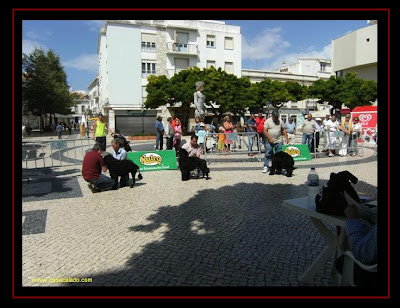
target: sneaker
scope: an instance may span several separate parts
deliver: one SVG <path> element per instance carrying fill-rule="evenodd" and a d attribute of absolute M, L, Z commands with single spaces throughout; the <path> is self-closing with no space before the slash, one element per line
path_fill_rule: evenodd
<path fill-rule="evenodd" d="M 269 170 L 269 168 L 265 166 L 264 165 L 263 172 L 263 173 L 267 173 Z"/>
<path fill-rule="evenodd" d="M 92 192 L 92 193 L 96 193 L 99 192 L 99 189 L 95 187 L 95 185 L 90 183 L 89 182 L 88 187 Z"/>

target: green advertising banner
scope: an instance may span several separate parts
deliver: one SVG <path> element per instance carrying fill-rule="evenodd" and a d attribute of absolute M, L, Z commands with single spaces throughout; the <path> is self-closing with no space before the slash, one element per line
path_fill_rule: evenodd
<path fill-rule="evenodd" d="M 135 164 L 139 166 L 141 172 L 144 171 L 153 171 L 162 170 L 177 169 L 176 153 L 175 150 L 157 150 L 153 151 L 149 151 L 127 152 L 127 159 L 132 160 Z"/>
<path fill-rule="evenodd" d="M 295 144 L 291 145 L 283 145 L 281 150 L 289 154 L 293 157 L 294 161 L 303 161 L 310 160 L 312 159 L 308 146 L 305 144 Z"/>

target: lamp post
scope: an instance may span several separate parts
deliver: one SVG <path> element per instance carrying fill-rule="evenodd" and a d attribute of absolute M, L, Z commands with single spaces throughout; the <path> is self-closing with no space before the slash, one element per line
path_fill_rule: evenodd
<path fill-rule="evenodd" d="M 142 134 L 144 134 L 144 107 L 142 103 L 141 108 L 141 112 L 142 126 Z"/>

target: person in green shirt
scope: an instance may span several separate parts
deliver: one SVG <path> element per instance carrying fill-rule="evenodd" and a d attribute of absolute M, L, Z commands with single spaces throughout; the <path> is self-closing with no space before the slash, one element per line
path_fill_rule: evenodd
<path fill-rule="evenodd" d="M 109 130 L 107 127 L 107 123 L 104 122 L 103 115 L 100 113 L 98 116 L 98 120 L 94 123 L 93 132 L 93 138 L 94 138 L 96 142 L 100 143 L 102 146 L 102 150 L 105 151 L 106 149 L 106 137 Z"/>

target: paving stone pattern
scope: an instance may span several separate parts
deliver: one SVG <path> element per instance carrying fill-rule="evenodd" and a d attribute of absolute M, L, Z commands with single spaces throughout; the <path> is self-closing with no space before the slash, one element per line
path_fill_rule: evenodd
<path fill-rule="evenodd" d="M 377 157 L 372 156 L 372 150 L 366 149 L 364 157 L 324 158 L 298 163 L 292 179 L 279 175 L 270 176 L 262 173 L 263 162 L 223 163 L 209 164 L 211 180 L 199 179 L 181 182 L 179 170 L 171 170 L 143 173 L 144 178 L 133 188 L 126 187 L 119 190 L 93 194 L 81 176 L 78 167 L 53 168 L 52 174 L 57 178 L 51 181 L 51 193 L 45 179 L 39 177 L 25 186 L 42 183 L 46 194 L 39 196 L 28 190 L 23 195 L 23 214 L 46 211 L 45 232 L 25 232 L 22 239 L 23 256 L 22 281 L 23 286 L 248 286 L 300 286 L 299 277 L 325 247 L 326 243 L 307 217 L 282 207 L 282 200 L 304 196 L 306 192 L 305 182 L 310 165 L 315 165 L 322 182 L 327 181 L 331 172 L 348 170 L 359 178 L 356 190 L 373 197 L 377 196 Z M 332 284 L 331 274 L 332 260 L 328 260 L 324 267 L 314 278 L 312 286 L 328 286 Z M 32 280 L 39 278 L 64 278 L 68 277 L 93 278 L 91 283 L 42 283 Z M 328 226 L 334 232 L 335 226 Z"/>

